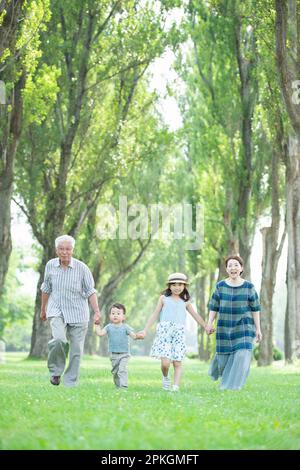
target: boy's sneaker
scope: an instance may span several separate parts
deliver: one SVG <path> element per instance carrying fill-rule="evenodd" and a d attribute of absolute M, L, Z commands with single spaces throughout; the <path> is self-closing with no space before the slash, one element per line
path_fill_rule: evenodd
<path fill-rule="evenodd" d="M 179 386 L 175 384 L 174 384 L 172 388 L 173 393 L 174 392 L 178 392 L 179 390 Z"/>
<path fill-rule="evenodd" d="M 165 390 L 169 390 L 170 388 L 170 380 L 169 376 L 163 376 L 162 383 L 162 388 Z"/>

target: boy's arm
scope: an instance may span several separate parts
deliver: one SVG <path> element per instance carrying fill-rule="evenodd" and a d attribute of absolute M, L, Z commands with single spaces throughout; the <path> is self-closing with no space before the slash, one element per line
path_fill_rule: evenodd
<path fill-rule="evenodd" d="M 131 331 L 127 334 L 133 339 L 136 340 L 138 335 L 135 333 Z"/>
<path fill-rule="evenodd" d="M 103 336 L 107 335 L 107 331 L 104 327 L 102 330 L 101 326 L 96 324 L 95 327 L 96 334 L 101 337 L 102 336 Z"/>

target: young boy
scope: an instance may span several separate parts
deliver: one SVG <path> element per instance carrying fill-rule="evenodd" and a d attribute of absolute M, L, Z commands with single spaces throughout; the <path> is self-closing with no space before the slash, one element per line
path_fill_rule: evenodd
<path fill-rule="evenodd" d="M 114 382 L 117 388 L 126 389 L 128 388 L 128 376 L 127 365 L 130 357 L 129 344 L 129 336 L 133 339 L 142 339 L 139 334 L 135 334 L 130 326 L 125 323 L 126 307 L 119 303 L 114 303 L 110 308 L 109 315 L 110 323 L 102 329 L 100 325 L 95 325 L 96 334 L 101 337 L 102 336 L 108 335 L 110 357 L 112 364 L 112 371 Z"/>

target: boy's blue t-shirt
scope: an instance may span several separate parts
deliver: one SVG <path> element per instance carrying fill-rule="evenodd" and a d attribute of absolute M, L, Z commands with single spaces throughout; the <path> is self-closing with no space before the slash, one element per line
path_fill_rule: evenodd
<path fill-rule="evenodd" d="M 107 331 L 108 338 L 109 352 L 124 353 L 129 353 L 129 333 L 133 331 L 131 327 L 125 323 L 120 326 L 115 326 L 114 324 L 110 323 L 103 328 Z"/>

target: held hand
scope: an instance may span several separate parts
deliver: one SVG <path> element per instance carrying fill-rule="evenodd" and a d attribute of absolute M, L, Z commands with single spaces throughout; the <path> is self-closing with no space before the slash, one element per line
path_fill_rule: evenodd
<path fill-rule="evenodd" d="M 101 324 L 101 317 L 100 312 L 96 312 L 94 315 L 94 324 L 99 325 Z"/>
<path fill-rule="evenodd" d="M 143 330 L 137 333 L 137 339 L 144 339 L 146 335 L 146 331 L 144 330 Z"/>
<path fill-rule="evenodd" d="M 40 319 L 43 321 L 46 321 L 47 320 L 46 311 L 42 310 L 44 311 L 41 311 L 40 315 Z"/>
<path fill-rule="evenodd" d="M 136 334 L 136 338 L 134 339 L 139 340 L 140 340 L 144 339 L 144 335 L 140 332 L 139 332 L 137 333 Z"/>
<path fill-rule="evenodd" d="M 215 332 L 215 330 L 212 326 L 211 324 L 207 324 L 205 327 L 205 332 L 206 330 L 207 335 L 210 335 Z"/>
<path fill-rule="evenodd" d="M 255 338 L 257 343 L 261 342 L 262 338 L 262 334 L 261 331 L 257 331 L 256 334 L 256 338 Z"/>

